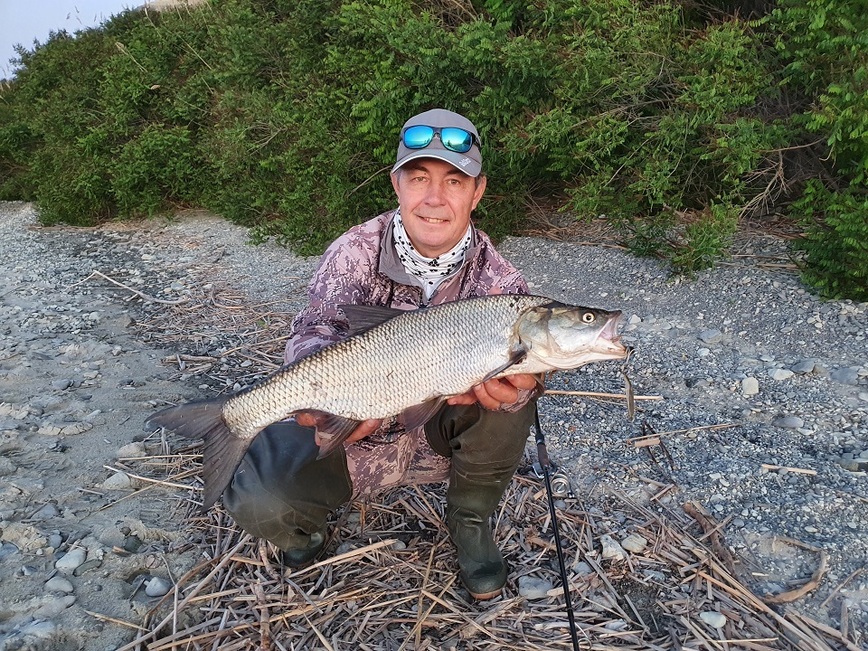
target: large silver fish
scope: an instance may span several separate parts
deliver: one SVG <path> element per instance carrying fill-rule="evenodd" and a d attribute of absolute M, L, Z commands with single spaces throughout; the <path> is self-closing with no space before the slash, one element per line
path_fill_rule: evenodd
<path fill-rule="evenodd" d="M 324 456 L 343 442 L 361 421 L 399 416 L 407 430 L 425 423 L 449 396 L 466 393 L 472 386 L 495 377 L 576 368 L 592 361 L 625 358 L 626 352 L 616 333 L 621 312 L 566 305 L 545 297 L 524 295 L 499 295 L 467 299 L 411 311 L 369 306 L 341 306 L 353 328 L 349 337 L 292 363 L 257 384 L 228 397 L 180 405 L 159 412 L 148 418 L 147 427 L 163 427 L 190 438 L 203 437 L 204 510 L 219 498 L 255 436 L 268 425 L 303 411 L 314 415 L 321 444 L 320 456 Z"/>

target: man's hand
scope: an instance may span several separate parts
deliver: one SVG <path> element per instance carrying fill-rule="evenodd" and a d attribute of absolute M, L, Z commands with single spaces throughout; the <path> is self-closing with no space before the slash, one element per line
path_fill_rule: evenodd
<path fill-rule="evenodd" d="M 519 399 L 519 390 L 533 390 L 538 384 L 537 376 L 532 374 L 519 374 L 493 379 L 476 385 L 469 392 L 448 398 L 447 403 L 451 405 L 470 405 L 478 402 L 483 407 L 490 410 L 498 410 L 505 406 L 514 404 Z"/>
<path fill-rule="evenodd" d="M 376 430 L 381 424 L 383 420 L 377 419 L 370 419 L 360 423 L 344 442 L 345 444 L 355 442 L 368 436 Z M 297 423 L 305 427 L 317 427 L 317 422 L 315 416 L 307 412 L 300 412 L 294 417 Z M 316 441 L 317 445 L 321 445 L 321 440 L 317 436 Z"/>

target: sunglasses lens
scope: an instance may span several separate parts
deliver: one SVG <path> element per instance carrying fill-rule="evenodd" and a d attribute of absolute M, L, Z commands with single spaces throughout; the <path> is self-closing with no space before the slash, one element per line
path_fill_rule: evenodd
<path fill-rule="evenodd" d="M 420 149 L 425 147 L 431 143 L 435 132 L 433 128 L 428 126 L 419 125 L 410 127 L 403 133 L 403 141 L 405 146 L 410 149 Z"/>
<path fill-rule="evenodd" d="M 441 129 L 440 135 L 441 141 L 447 149 L 460 153 L 464 153 L 470 150 L 473 144 L 473 137 L 471 133 L 461 128 L 448 127 Z"/>

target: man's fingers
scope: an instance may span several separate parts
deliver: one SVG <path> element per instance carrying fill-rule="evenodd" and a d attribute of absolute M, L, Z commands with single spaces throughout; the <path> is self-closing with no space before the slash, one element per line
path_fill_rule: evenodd
<path fill-rule="evenodd" d="M 307 412 L 300 412 L 295 415 L 295 419 L 296 423 L 304 427 L 316 427 L 316 418 L 311 414 Z"/>
<path fill-rule="evenodd" d="M 346 440 L 345 443 L 353 443 L 366 437 L 373 433 L 381 424 L 383 420 L 377 419 L 371 419 L 362 422 L 350 435 Z"/>
<path fill-rule="evenodd" d="M 518 389 L 525 390 L 533 390 L 538 386 L 539 380 L 538 375 L 528 374 L 517 374 L 502 378 Z"/>

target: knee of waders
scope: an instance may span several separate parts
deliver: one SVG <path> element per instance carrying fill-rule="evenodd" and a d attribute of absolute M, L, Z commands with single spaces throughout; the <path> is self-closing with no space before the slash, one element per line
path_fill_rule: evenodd
<path fill-rule="evenodd" d="M 345 504 L 351 497 L 352 487 L 342 446 L 322 459 L 315 458 L 318 452 L 312 428 L 302 427 L 291 421 L 272 424 L 257 435 L 223 495 L 224 505 L 239 525 L 247 531 L 264 538 L 273 539 L 273 534 L 265 535 L 264 529 L 296 527 L 308 533 L 322 529 L 330 512 Z"/>

